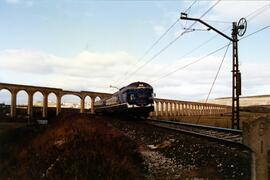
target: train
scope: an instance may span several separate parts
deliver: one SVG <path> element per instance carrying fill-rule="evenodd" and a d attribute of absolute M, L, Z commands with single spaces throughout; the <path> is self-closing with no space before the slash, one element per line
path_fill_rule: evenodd
<path fill-rule="evenodd" d="M 144 82 L 134 82 L 122 88 L 121 89 L 109 97 L 95 102 L 94 104 L 95 112 L 99 114 L 106 114 L 125 115 L 137 118 L 146 118 L 148 117 L 150 112 L 154 111 L 154 98 L 155 94 L 154 94 L 152 86 Z"/>

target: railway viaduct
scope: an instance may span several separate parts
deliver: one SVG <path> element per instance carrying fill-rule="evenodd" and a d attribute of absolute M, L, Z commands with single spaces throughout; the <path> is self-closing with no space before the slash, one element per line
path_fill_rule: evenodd
<path fill-rule="evenodd" d="M 61 100 L 64 95 L 74 95 L 80 98 L 80 111 L 82 114 L 85 110 L 85 99 L 88 95 L 91 99 L 91 113 L 94 113 L 94 101 L 97 96 L 102 99 L 107 97 L 112 94 L 98 92 L 88 91 L 71 91 L 65 90 L 58 88 L 44 87 L 24 85 L 14 84 L 0 83 L 0 90 L 4 89 L 8 90 L 11 94 L 11 98 L 10 115 L 12 117 L 16 117 L 17 95 L 18 92 L 23 90 L 27 93 L 28 97 L 27 113 L 30 117 L 32 115 L 33 103 L 33 96 L 36 92 L 40 92 L 43 96 L 42 114 L 43 118 L 47 118 L 48 106 L 48 96 L 52 93 L 56 95 L 56 115 L 60 114 L 61 108 Z M 155 98 L 154 104 L 155 106 L 155 111 L 151 115 L 152 117 L 159 118 L 163 117 L 170 118 L 180 116 L 203 115 L 211 115 L 223 113 L 230 112 L 231 108 L 228 106 L 214 104 L 194 102 L 162 99 Z"/>
<path fill-rule="evenodd" d="M 36 92 L 40 92 L 43 96 L 42 115 L 43 119 L 47 117 L 48 107 L 48 95 L 52 93 L 56 95 L 56 115 L 58 115 L 61 111 L 61 100 L 64 95 L 74 95 L 79 97 L 80 99 L 80 111 L 82 114 L 85 110 L 85 99 L 88 95 L 91 99 L 91 112 L 94 113 L 94 101 L 96 97 L 103 98 L 104 98 L 110 95 L 111 94 L 106 93 L 102 93 L 89 91 L 68 91 L 57 88 L 43 87 L 36 86 L 22 85 L 14 84 L 0 83 L 0 90 L 4 89 L 8 90 L 11 94 L 11 98 L 10 115 L 12 117 L 16 117 L 17 92 L 22 91 L 22 90 L 26 92 L 28 96 L 27 113 L 30 116 L 32 116 L 33 104 L 33 96 Z"/>

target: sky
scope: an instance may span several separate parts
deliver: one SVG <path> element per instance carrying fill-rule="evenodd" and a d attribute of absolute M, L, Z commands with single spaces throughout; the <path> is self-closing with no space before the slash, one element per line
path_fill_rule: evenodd
<path fill-rule="evenodd" d="M 247 20 L 247 30 L 243 37 L 260 29 L 270 25 L 270 1 L 188 1 L 116 1 L 58 0 L 0 0 L 0 82 L 53 87 L 61 88 L 67 90 L 85 91 L 116 92 L 116 87 L 111 89 L 109 85 L 120 88 L 134 81 L 143 81 L 152 85 L 157 97 L 162 98 L 196 101 L 206 99 L 227 47 L 189 66 L 185 66 L 228 44 L 229 40 L 212 31 L 207 31 L 206 27 L 198 23 L 192 26 L 193 31 L 184 29 L 192 25 L 193 21 L 179 20 L 180 13 L 186 11 L 189 17 L 200 18 L 212 5 L 217 4 L 201 19 L 231 37 L 232 22 L 237 22 L 244 16 Z M 270 94 L 270 66 L 269 57 L 270 27 L 260 32 L 239 41 L 239 63 L 242 76 L 242 96 Z M 210 95 L 210 99 L 231 96 L 232 46 L 229 46 L 219 74 Z M 176 23 L 155 46 L 152 46 L 166 31 L 175 21 Z M 5 92 L 0 91 L 0 102 L 6 97 Z M 188 32 L 179 37 L 184 30 Z M 188 9 L 192 3 L 192 7 Z M 201 44 L 205 44 L 198 48 Z"/>

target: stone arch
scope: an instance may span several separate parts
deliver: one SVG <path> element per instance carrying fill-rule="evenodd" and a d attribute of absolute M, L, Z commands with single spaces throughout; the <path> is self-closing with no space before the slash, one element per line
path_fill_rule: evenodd
<path fill-rule="evenodd" d="M 16 102 L 17 107 L 18 106 L 23 105 L 27 105 L 28 103 L 27 104 L 28 97 L 29 95 L 27 91 L 23 89 L 19 90 L 18 90 L 16 94 L 17 98 L 16 99 L 17 104 Z M 22 95 L 24 97 L 19 97 Z"/>
<path fill-rule="evenodd" d="M 44 93 L 43 95 L 42 91 L 34 91 L 33 94 L 33 113 L 32 111 L 33 116 L 37 118 L 41 118 L 42 117 L 43 107 L 44 101 L 43 103 Z"/>
<path fill-rule="evenodd" d="M 11 99 L 12 95 L 10 89 L 6 88 L 1 88 L 0 91 L 0 113 L 3 118 L 5 118 L 5 119 L 10 117 L 11 109 L 10 110 L 11 106 Z"/>
<path fill-rule="evenodd" d="M 42 107 L 43 105 L 43 98 L 44 96 L 42 92 L 40 91 L 35 91 L 33 94 L 33 106 L 36 107 Z"/>
<path fill-rule="evenodd" d="M 98 101 L 103 99 L 99 96 L 97 96 L 94 98 L 94 102 L 97 102 Z"/>
<path fill-rule="evenodd" d="M 88 111 L 91 109 L 92 98 L 88 95 L 86 97 L 85 95 L 84 102 L 85 106 L 85 110 Z"/>
<path fill-rule="evenodd" d="M 55 92 L 50 92 L 48 95 L 48 107 L 55 107 L 56 109 L 57 97 L 57 96 Z"/>
<path fill-rule="evenodd" d="M 27 91 L 23 89 L 18 91 L 17 90 L 16 97 L 16 107 L 17 115 L 19 118 L 23 118 L 27 113 L 28 106 L 26 105 L 28 105 L 28 101 L 29 95 Z"/>
<path fill-rule="evenodd" d="M 54 117 L 57 113 L 57 96 L 55 92 L 49 92 L 48 97 L 48 117 Z"/>
<path fill-rule="evenodd" d="M 98 96 L 95 97 L 92 104 L 91 109 L 91 113 L 94 113 L 94 103 L 98 101 L 102 100 L 102 97 L 98 95 Z"/>
<path fill-rule="evenodd" d="M 61 101 L 61 111 L 67 111 L 78 112 L 80 108 L 81 112 L 83 112 L 84 108 L 84 99 L 79 96 L 79 95 L 71 93 L 67 93 L 63 95 L 62 94 Z"/>
<path fill-rule="evenodd" d="M 11 90 L 7 88 L 1 88 L 0 91 L 1 95 L 0 93 L 0 104 L 10 105 L 11 104 Z M 10 96 L 9 98 L 6 96 Z"/>

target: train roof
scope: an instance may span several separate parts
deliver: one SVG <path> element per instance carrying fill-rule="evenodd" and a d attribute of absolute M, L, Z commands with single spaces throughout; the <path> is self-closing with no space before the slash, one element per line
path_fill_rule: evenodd
<path fill-rule="evenodd" d="M 143 82 L 138 82 L 140 81 L 132 83 L 125 87 L 153 87 L 147 83 Z"/>
<path fill-rule="evenodd" d="M 134 88 L 141 88 L 139 87 L 143 88 L 147 88 L 145 87 L 152 88 L 152 86 L 147 83 L 138 81 L 139 82 L 134 82 L 126 86 L 121 88 L 119 91 L 121 91 L 125 89 Z"/>

